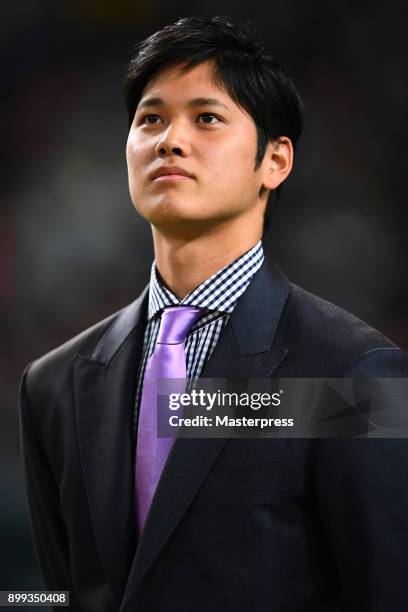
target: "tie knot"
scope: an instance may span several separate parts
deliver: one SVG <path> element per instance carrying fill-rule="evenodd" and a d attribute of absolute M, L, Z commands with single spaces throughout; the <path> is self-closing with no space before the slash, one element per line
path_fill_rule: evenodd
<path fill-rule="evenodd" d="M 157 342 L 159 344 L 178 344 L 183 343 L 191 328 L 200 316 L 200 309 L 192 306 L 178 306 L 174 307 L 165 308 L 162 314 L 159 332 Z"/>

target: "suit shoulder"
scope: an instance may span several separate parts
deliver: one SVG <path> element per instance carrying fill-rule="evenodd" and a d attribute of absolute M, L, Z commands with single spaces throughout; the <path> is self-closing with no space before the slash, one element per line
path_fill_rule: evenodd
<path fill-rule="evenodd" d="M 321 341 L 339 343 L 343 346 L 347 345 L 350 350 L 365 351 L 375 348 L 397 348 L 395 344 L 383 334 L 358 317 L 338 306 L 293 284 L 293 300 L 297 311 L 301 309 L 304 318 L 307 322 L 310 329 Z"/>
<path fill-rule="evenodd" d="M 99 340 L 114 323 L 116 320 L 125 309 L 125 307 L 93 325 L 42 356 L 29 363 L 24 371 L 23 378 L 28 389 L 39 390 L 43 389 L 51 383 L 55 384 L 59 378 L 63 377 L 69 372 L 73 357 L 77 354 L 81 354 L 90 357 Z"/>
<path fill-rule="evenodd" d="M 74 357 L 77 356 L 97 362 L 104 362 L 104 355 L 97 351 L 99 347 L 106 347 L 114 352 L 132 331 L 138 323 L 143 321 L 147 310 L 149 284 L 147 285 L 139 296 L 131 303 L 100 321 L 41 357 L 28 364 L 21 379 L 20 392 L 39 401 L 57 393 L 72 388 L 73 384 L 73 369 Z"/>
<path fill-rule="evenodd" d="M 354 315 L 340 307 L 303 289 L 297 285 L 291 284 L 291 290 L 282 319 L 281 335 L 281 341 L 290 346 L 298 356 L 303 356 L 302 364 L 310 363 L 319 375 L 340 376 L 349 369 L 351 365 L 370 353 L 369 360 L 364 359 L 365 363 L 378 364 L 387 362 L 404 357 L 404 364 L 407 357 L 406 353 L 400 349 L 382 333 Z M 372 372 L 382 370 L 378 367 L 367 368 Z"/>

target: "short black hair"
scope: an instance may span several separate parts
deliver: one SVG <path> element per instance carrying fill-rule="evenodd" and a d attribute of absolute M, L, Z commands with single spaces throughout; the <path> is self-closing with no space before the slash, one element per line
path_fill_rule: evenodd
<path fill-rule="evenodd" d="M 283 136 L 289 137 L 295 149 L 303 128 L 303 106 L 299 95 L 290 76 L 278 62 L 264 53 L 264 43 L 250 24 L 242 24 L 225 17 L 186 17 L 166 26 L 137 45 L 128 67 L 124 85 L 124 95 L 128 116 L 128 125 L 130 129 L 137 107 L 145 87 L 152 78 L 161 71 L 178 65 L 187 70 L 207 60 L 214 60 L 214 76 L 216 81 L 240 107 L 246 110 L 253 119 L 257 129 L 258 143 L 255 168 L 262 162 L 268 142 Z"/>

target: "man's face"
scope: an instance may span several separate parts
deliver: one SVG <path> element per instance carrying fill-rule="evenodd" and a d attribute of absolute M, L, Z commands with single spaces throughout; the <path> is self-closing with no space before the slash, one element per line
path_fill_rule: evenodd
<path fill-rule="evenodd" d="M 253 119 L 231 99 L 228 93 L 218 87 L 214 82 L 211 62 L 204 62 L 193 68 L 183 72 L 179 66 L 158 74 L 145 87 L 136 111 L 127 142 L 127 158 L 130 192 L 133 203 L 139 213 L 156 227 L 210 227 L 246 213 L 250 208 L 259 207 L 259 218 L 262 219 L 265 202 L 260 200 L 259 193 L 262 186 L 262 167 L 255 171 L 255 161 L 257 149 L 257 132 Z"/>

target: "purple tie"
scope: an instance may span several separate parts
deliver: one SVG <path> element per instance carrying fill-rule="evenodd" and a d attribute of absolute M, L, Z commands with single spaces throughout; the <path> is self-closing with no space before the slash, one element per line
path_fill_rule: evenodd
<path fill-rule="evenodd" d="M 186 361 L 184 347 L 184 341 L 189 331 L 200 315 L 200 309 L 189 306 L 168 307 L 162 313 L 156 346 L 147 364 L 144 376 L 142 394 L 140 406 L 137 437 L 135 471 L 135 499 L 139 536 L 143 529 L 158 481 L 175 438 L 157 438 L 157 379 L 186 379 Z"/>

